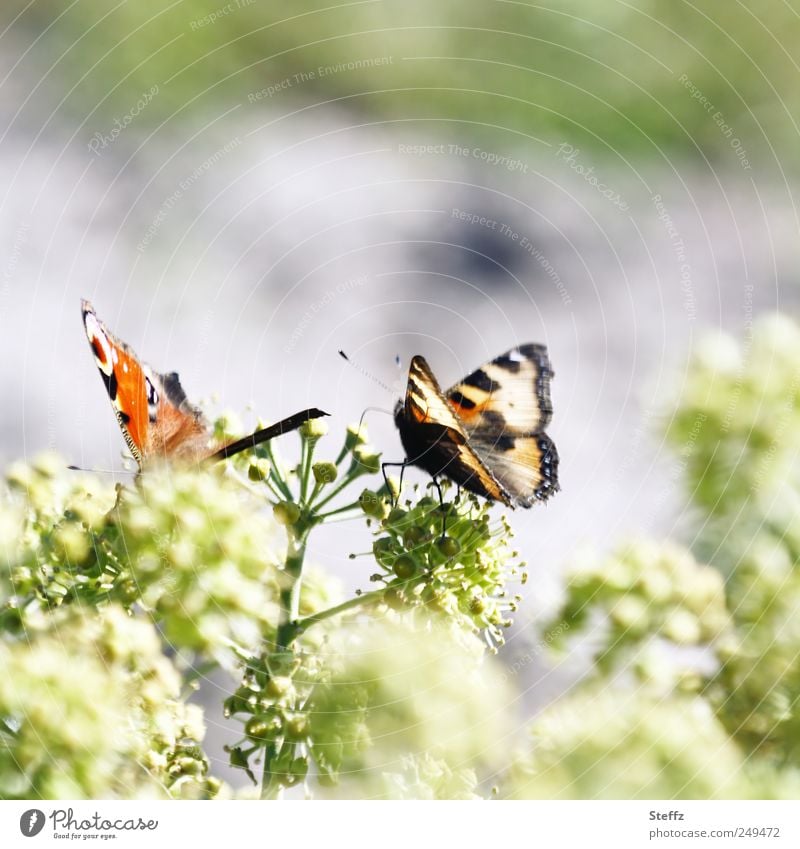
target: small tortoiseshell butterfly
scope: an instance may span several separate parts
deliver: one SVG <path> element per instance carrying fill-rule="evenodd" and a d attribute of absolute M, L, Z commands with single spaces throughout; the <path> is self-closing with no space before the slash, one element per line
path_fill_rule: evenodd
<path fill-rule="evenodd" d="M 438 475 L 444 475 L 460 486 L 484 498 L 526 508 L 538 501 L 544 501 L 558 490 L 558 455 L 554 443 L 544 431 L 553 416 L 549 385 L 553 374 L 545 345 L 527 344 L 514 348 L 481 367 L 444 393 L 423 356 L 415 356 L 411 362 L 405 399 L 398 402 L 394 416 L 406 454 L 405 463 L 388 465 L 417 465 L 432 475 L 435 483 Z"/>
<path fill-rule="evenodd" d="M 140 361 L 132 349 L 113 335 L 99 319 L 90 302 L 81 300 L 82 316 L 89 343 L 127 445 L 141 469 L 154 458 L 191 462 L 218 461 L 297 428 L 309 419 L 329 415 L 315 408 L 305 410 L 243 438 L 223 445 L 214 444 L 212 429 L 200 410 L 189 402 L 181 386 L 177 372 L 159 374 Z"/>

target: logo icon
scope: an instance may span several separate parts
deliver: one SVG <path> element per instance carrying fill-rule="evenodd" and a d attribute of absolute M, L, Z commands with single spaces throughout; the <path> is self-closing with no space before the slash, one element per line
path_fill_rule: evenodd
<path fill-rule="evenodd" d="M 45 815 L 40 809 L 29 809 L 23 813 L 20 819 L 20 829 L 22 834 L 28 837 L 32 837 L 38 835 L 44 826 L 45 822 Z"/>

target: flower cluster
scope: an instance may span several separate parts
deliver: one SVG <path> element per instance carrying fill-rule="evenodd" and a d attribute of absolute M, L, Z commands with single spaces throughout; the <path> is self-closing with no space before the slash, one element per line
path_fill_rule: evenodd
<path fill-rule="evenodd" d="M 711 681 L 709 692 L 722 720 L 736 738 L 751 751 L 770 756 L 777 761 L 800 762 L 800 592 L 800 570 L 797 559 L 786 542 L 765 534 L 757 537 L 738 565 L 729 583 L 729 605 L 737 626 L 735 643 L 720 655 L 721 667 Z"/>
<path fill-rule="evenodd" d="M 690 552 L 674 544 L 660 544 L 642 539 L 629 542 L 609 555 L 601 556 L 587 549 L 574 558 L 568 570 L 566 597 L 554 621 L 547 627 L 550 633 L 578 638 L 588 629 L 600 630 L 592 643 L 592 659 L 597 674 L 616 672 L 624 665 L 642 681 L 656 683 L 666 688 L 699 689 L 704 683 L 697 667 L 696 649 L 706 647 L 712 651 L 723 651 L 731 646 L 730 626 L 722 577 L 716 569 L 697 563 Z M 678 648 L 694 650 L 686 654 Z"/>
<path fill-rule="evenodd" d="M 518 754 L 506 782 L 502 786 L 502 795 L 514 798 L 561 799 L 673 799 L 756 798 L 762 795 L 776 795 L 777 785 L 751 781 L 745 759 L 715 717 L 707 702 L 695 696 L 674 694 L 663 699 L 643 690 L 622 689 L 605 682 L 602 687 L 583 687 L 546 710 L 531 726 L 531 748 Z"/>
<path fill-rule="evenodd" d="M 350 427 L 336 459 L 317 458 L 327 427 L 318 419 L 301 426 L 299 463 L 285 463 L 269 443 L 219 469 L 148 468 L 130 487 L 101 486 L 91 477 L 66 474 L 54 457 L 9 470 L 9 496 L 0 508 L 0 618 L 9 686 L 0 692 L 0 733 L 10 736 L 8 750 L 24 769 L 0 762 L 0 779 L 8 781 L 7 795 L 118 796 L 157 794 L 203 797 L 219 793 L 200 745 L 204 729 L 200 712 L 184 702 L 196 670 L 219 664 L 242 669 L 240 685 L 225 702 L 226 715 L 241 722 L 241 739 L 228 749 L 232 764 L 261 779 L 261 796 L 270 797 L 299 783 L 320 793 L 387 797 L 466 798 L 474 796 L 480 769 L 498 770 L 493 742 L 505 734 L 502 681 L 485 660 L 486 644 L 498 645 L 518 598 L 507 595 L 509 579 L 525 580 L 505 520 L 490 522 L 489 506 L 468 495 L 443 504 L 427 496 L 392 507 L 400 494 L 394 483 L 362 492 L 358 480 L 380 472 L 380 455 L 367 444 L 364 428 Z M 369 528 L 379 522 L 374 548 L 381 588 L 340 601 L 336 590 L 303 562 L 310 532 L 332 517 L 364 517 Z M 50 707 L 41 717 L 24 716 L 24 704 L 37 700 Z M 28 684 L 64 699 L 62 708 L 27 688 Z M 28 663 L 43 670 L 21 687 L 19 681 Z M 39 765 L 56 753 L 61 772 Z M 75 749 L 81 745 L 93 753 L 85 762 Z M 17 753 L 15 740 L 37 763 Z M 219 422 L 226 435 L 235 425 Z"/>
<path fill-rule="evenodd" d="M 466 768 L 454 769 L 443 758 L 437 758 L 428 753 L 416 756 L 410 755 L 402 758 L 399 771 L 382 773 L 378 793 L 378 797 L 396 800 L 472 800 L 481 798 L 478 792 L 478 780 L 474 770 Z"/>
<path fill-rule="evenodd" d="M 129 586 L 121 588 L 128 601 L 132 597 L 159 621 L 166 639 L 176 650 L 223 657 L 227 648 L 237 651 L 257 647 L 262 639 L 273 639 L 282 580 L 279 567 L 283 557 L 283 546 L 276 523 L 246 491 L 220 474 L 157 468 L 143 475 L 136 488 L 124 492 L 110 518 L 112 524 L 98 548 L 98 559 L 124 569 Z"/>
<path fill-rule="evenodd" d="M 204 732 L 201 710 L 180 701 L 180 674 L 161 651 L 159 635 L 151 623 L 130 617 L 119 605 L 108 605 L 100 611 L 66 607 L 51 615 L 39 629 L 27 632 L 24 639 L 0 643 L 0 774 L 0 795 L 4 798 L 118 798 L 176 796 L 195 798 L 215 796 L 220 783 L 208 776 L 208 763 L 199 746 Z"/>
<path fill-rule="evenodd" d="M 7 631 L 40 625 L 44 613 L 78 597 L 90 604 L 106 596 L 109 586 L 116 579 L 114 574 L 102 574 L 90 566 L 94 561 L 94 540 L 107 524 L 107 513 L 115 503 L 115 490 L 89 476 L 70 474 L 56 456 L 43 455 L 32 464 L 15 463 L 8 470 L 6 480 L 9 490 L 0 504 L 0 622 Z"/>
<path fill-rule="evenodd" d="M 505 732 L 502 705 L 506 694 L 497 671 L 481 661 L 484 651 L 480 641 L 459 639 L 438 620 L 429 620 L 426 626 L 370 616 L 330 629 L 320 650 L 268 655 L 249 665 L 242 685 L 226 704 L 226 711 L 243 721 L 243 738 L 232 750 L 232 763 L 253 772 L 260 749 L 272 749 L 269 780 L 276 786 L 291 786 L 307 779 L 331 792 L 343 774 L 346 782 L 335 792 L 361 796 L 396 795 L 409 786 L 418 787 L 426 775 L 430 780 L 426 795 L 459 798 L 475 790 L 474 768 L 491 760 L 494 739 Z"/>
<path fill-rule="evenodd" d="M 709 336 L 699 344 L 682 384 L 676 412 L 668 423 L 668 436 L 685 465 L 689 493 L 698 505 L 713 517 L 735 515 L 743 505 L 760 520 L 785 522 L 797 513 L 800 497 L 800 327 L 787 317 L 777 315 L 760 319 L 754 324 L 751 337 L 742 346 L 726 333 Z M 745 514 L 742 518 L 751 531 L 752 523 Z M 740 550 L 738 535 L 733 547 Z"/>
<path fill-rule="evenodd" d="M 68 478 L 54 459 L 45 458 L 29 466 L 17 465 L 10 470 L 7 481 L 17 496 L 0 513 L 0 579 L 3 583 L 5 601 L 0 617 L 21 627 L 35 626 L 44 613 L 65 603 L 79 601 L 86 606 L 115 601 L 129 607 L 139 603 L 158 621 L 166 638 L 177 651 L 209 653 L 221 659 L 229 649 L 254 646 L 275 625 L 280 582 L 281 545 L 275 524 L 247 492 L 221 475 L 163 468 L 150 470 L 132 487 L 115 491 L 83 476 Z"/>
<path fill-rule="evenodd" d="M 707 340 L 693 360 L 679 400 L 678 410 L 667 431 L 672 442 L 687 454 L 687 491 L 705 513 L 697 527 L 696 544 L 727 576 L 727 605 L 735 628 L 735 641 L 718 654 L 722 665 L 711 681 L 708 691 L 726 728 L 748 749 L 781 761 L 799 762 L 800 747 L 800 589 L 800 409 L 800 326 L 786 317 L 774 316 L 756 321 L 750 338 L 740 345 L 728 336 L 718 335 Z"/>
<path fill-rule="evenodd" d="M 516 609 L 520 596 L 508 594 L 507 584 L 511 579 L 523 584 L 527 578 L 524 562 L 517 562 L 518 555 L 511 547 L 512 531 L 504 516 L 493 522 L 489 516 L 491 505 L 471 495 L 462 495 L 455 501 L 444 501 L 441 505 L 437 499 L 427 495 L 391 509 L 380 495 L 367 489 L 361 495 L 362 507 L 367 515 L 380 520 L 377 538 L 373 544 L 373 555 L 380 570 L 370 580 L 384 585 L 382 600 L 391 608 L 400 610 L 424 606 L 427 610 L 442 614 L 475 632 L 484 631 L 493 645 L 503 645 L 503 629 L 511 625 L 510 614 Z"/>

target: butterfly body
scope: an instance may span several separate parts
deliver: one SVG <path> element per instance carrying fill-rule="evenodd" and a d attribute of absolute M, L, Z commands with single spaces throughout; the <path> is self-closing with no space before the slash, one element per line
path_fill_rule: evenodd
<path fill-rule="evenodd" d="M 140 469 L 157 459 L 189 463 L 221 459 L 295 428 L 308 419 L 328 415 L 320 410 L 312 409 L 304 411 L 229 445 L 221 445 L 214 439 L 211 426 L 200 410 L 189 402 L 176 372 L 158 373 L 141 361 L 129 346 L 114 336 L 97 316 L 90 303 L 84 299 L 81 305 L 84 325 L 89 343 L 126 443 Z"/>
<path fill-rule="evenodd" d="M 549 384 L 553 374 L 545 346 L 530 344 L 516 347 L 486 364 L 443 393 L 425 358 L 417 355 L 412 359 L 405 398 L 395 408 L 395 419 L 406 454 L 406 464 L 418 465 L 434 477 L 443 475 L 475 494 L 513 506 L 529 507 L 538 501 L 544 501 L 558 490 L 558 455 L 555 445 L 544 430 L 552 415 Z"/>

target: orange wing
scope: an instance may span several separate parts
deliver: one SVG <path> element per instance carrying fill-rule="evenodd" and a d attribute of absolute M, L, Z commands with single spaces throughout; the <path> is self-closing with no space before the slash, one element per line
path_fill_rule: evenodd
<path fill-rule="evenodd" d="M 396 419 L 410 460 L 434 475 L 443 474 L 459 484 L 484 497 L 510 504 L 509 496 L 470 444 L 468 436 L 454 409 L 442 392 L 426 360 L 421 356 L 415 356 L 411 361 L 405 401 L 400 417 Z"/>
<path fill-rule="evenodd" d="M 113 335 L 99 319 L 90 303 L 84 299 L 82 303 L 83 321 L 91 348 L 125 440 L 140 468 L 150 459 L 156 456 L 197 460 L 209 455 L 210 429 L 200 411 L 188 402 L 176 373 L 161 375 L 142 363 L 132 349 Z"/>
<path fill-rule="evenodd" d="M 239 440 L 220 446 L 213 442 L 211 429 L 201 411 L 189 402 L 183 390 L 177 373 L 159 374 L 140 361 L 132 349 L 113 335 L 99 319 L 90 303 L 82 300 L 82 314 L 87 336 L 126 443 L 141 469 L 153 458 L 174 459 L 189 462 L 218 461 L 297 428 L 306 420 L 328 415 L 315 407 L 305 410 Z"/>
<path fill-rule="evenodd" d="M 84 325 L 89 343 L 127 445 L 141 468 L 146 449 L 149 425 L 146 379 L 142 366 L 134 352 L 112 334 L 99 319 L 89 301 L 83 300 L 81 305 Z"/>
<path fill-rule="evenodd" d="M 558 490 L 558 454 L 554 443 L 544 431 L 552 416 L 550 381 L 553 375 L 546 347 L 538 344 L 527 344 L 510 350 L 480 368 L 447 391 L 447 398 L 467 431 L 470 444 L 485 465 L 518 506 L 529 507 L 537 501 L 545 500 Z"/>

